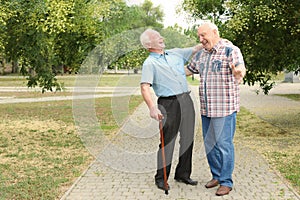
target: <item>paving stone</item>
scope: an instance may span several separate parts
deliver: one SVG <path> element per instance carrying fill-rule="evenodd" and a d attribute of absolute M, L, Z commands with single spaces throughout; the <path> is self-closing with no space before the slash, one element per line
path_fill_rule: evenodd
<path fill-rule="evenodd" d="M 217 188 L 206 189 L 204 186 L 211 178 L 210 172 L 203 148 L 202 136 L 196 135 L 195 137 L 192 178 L 199 181 L 198 186 L 192 186 L 176 182 L 173 178 L 178 156 L 178 146 L 175 147 L 174 160 L 169 180 L 168 182 L 171 188 L 168 195 L 165 195 L 164 191 L 157 188 L 154 182 L 154 176 L 156 168 L 156 153 L 158 146 L 159 138 L 159 134 L 157 130 L 158 124 L 154 121 L 144 119 L 149 116 L 146 104 L 142 104 L 123 127 L 111 145 L 106 149 L 104 149 L 97 159 L 63 196 L 61 200 L 91 199 L 128 200 L 154 200 L 163 199 L 189 200 L 193 199 L 208 200 L 300 200 L 299 195 L 287 185 L 283 181 L 268 165 L 262 156 L 250 149 L 243 146 L 243 144 L 235 144 L 236 153 L 235 157 L 235 167 L 233 175 L 234 186 L 229 195 L 219 197 L 215 195 Z M 241 101 L 242 105 L 252 110 L 258 110 L 253 99 L 258 98 L 257 100 L 262 106 L 274 101 L 274 97 L 255 97 L 253 94 L 249 95 L 249 87 L 241 86 Z M 274 105 L 279 106 L 278 102 L 283 99 L 277 96 Z M 194 87 L 192 92 L 197 94 L 197 87 Z M 194 99 L 196 108 L 197 106 L 198 99 Z M 257 111 L 258 115 L 265 111 Z M 193 98 L 197 98 L 196 94 Z M 199 122 L 199 114 L 197 118 Z"/>

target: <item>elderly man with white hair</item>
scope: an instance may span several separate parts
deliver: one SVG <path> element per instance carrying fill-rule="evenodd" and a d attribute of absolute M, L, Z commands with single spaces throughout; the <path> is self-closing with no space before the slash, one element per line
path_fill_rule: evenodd
<path fill-rule="evenodd" d="M 234 150 L 233 139 L 236 127 L 236 114 L 239 110 L 240 99 L 239 94 L 239 83 L 241 83 L 246 73 L 244 62 L 240 49 L 227 40 L 220 38 L 217 26 L 212 23 L 208 22 L 201 25 L 198 29 L 198 36 L 203 48 L 195 54 L 187 68 L 189 69 L 191 73 L 196 73 L 200 75 L 200 79 L 199 90 L 203 137 L 207 158 L 212 175 L 212 180 L 205 185 L 206 188 L 212 188 L 220 185 L 215 194 L 219 196 L 227 195 L 232 190 L 233 184 L 232 175 L 234 167 Z"/>
<path fill-rule="evenodd" d="M 168 50 L 164 50 L 165 46 L 164 39 L 159 32 L 152 29 L 148 29 L 141 34 L 140 39 L 142 45 L 149 51 L 149 55 L 143 64 L 141 81 L 140 83 L 142 96 L 149 109 L 151 117 L 157 120 L 162 120 L 163 124 L 163 128 L 164 145 L 160 142 L 157 154 L 157 171 L 155 177 L 155 183 L 159 189 L 169 190 L 169 186 L 164 186 L 164 180 L 163 165 L 161 147 L 164 146 L 166 163 L 166 174 L 168 179 L 170 172 L 175 142 L 178 132 L 180 132 L 180 141 L 179 158 L 174 177 L 176 181 L 185 183 L 191 185 L 197 185 L 198 182 L 191 179 L 190 177 L 192 170 L 192 155 L 194 140 L 195 112 L 186 78 L 185 69 L 185 65 L 193 54 L 201 48 L 201 45 L 188 48 L 177 48 Z M 157 105 L 153 101 L 151 95 L 151 86 L 158 98 Z"/>

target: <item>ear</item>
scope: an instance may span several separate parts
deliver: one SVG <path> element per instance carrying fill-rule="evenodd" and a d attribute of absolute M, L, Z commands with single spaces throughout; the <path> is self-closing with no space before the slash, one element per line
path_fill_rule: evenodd
<path fill-rule="evenodd" d="M 217 30 L 213 29 L 214 36 L 215 34 L 217 37 L 218 33 Z"/>
<path fill-rule="evenodd" d="M 147 42 L 146 44 L 145 42 L 145 46 L 147 49 L 151 48 L 151 42 Z"/>

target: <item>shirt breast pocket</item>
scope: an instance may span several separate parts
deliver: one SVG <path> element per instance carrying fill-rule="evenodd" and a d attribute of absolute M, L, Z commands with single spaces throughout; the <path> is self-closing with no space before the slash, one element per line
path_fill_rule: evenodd
<path fill-rule="evenodd" d="M 220 72 L 221 70 L 222 64 L 222 60 L 214 60 L 212 64 L 212 72 Z"/>
<path fill-rule="evenodd" d="M 214 60 L 213 62 L 212 60 L 212 65 L 211 72 L 213 76 L 217 78 L 217 79 L 222 81 L 223 83 L 227 85 L 231 76 L 231 71 L 227 64 L 226 60 Z"/>

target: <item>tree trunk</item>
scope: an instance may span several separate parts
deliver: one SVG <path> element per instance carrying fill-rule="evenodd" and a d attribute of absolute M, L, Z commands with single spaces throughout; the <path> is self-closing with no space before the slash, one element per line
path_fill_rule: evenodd
<path fill-rule="evenodd" d="M 6 59 L 2 58 L 0 60 L 0 74 L 3 75 L 5 74 L 5 60 Z"/>
<path fill-rule="evenodd" d="M 18 61 L 14 61 L 16 60 L 12 61 L 12 73 L 19 73 L 19 66 Z"/>

